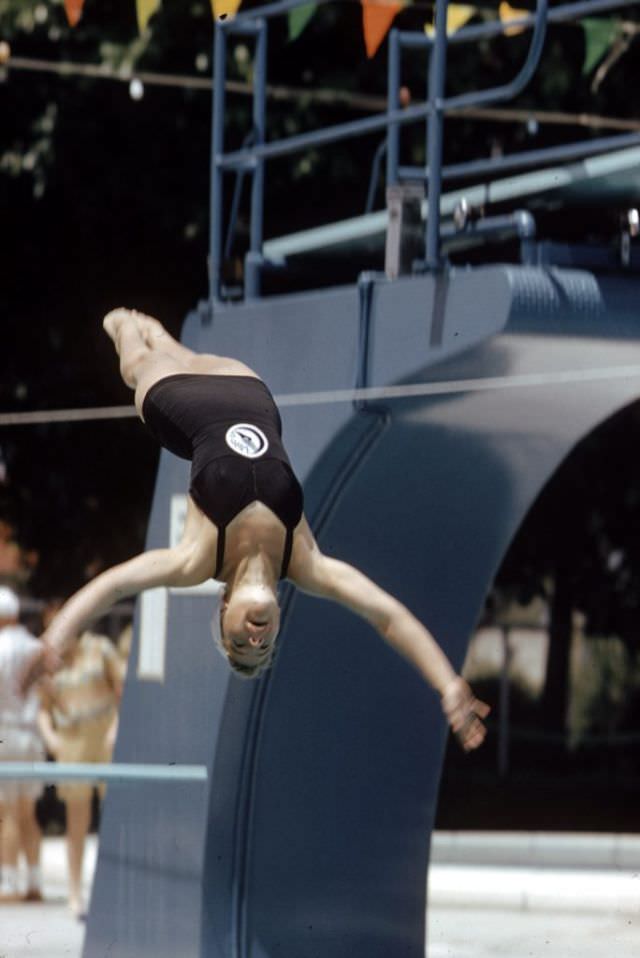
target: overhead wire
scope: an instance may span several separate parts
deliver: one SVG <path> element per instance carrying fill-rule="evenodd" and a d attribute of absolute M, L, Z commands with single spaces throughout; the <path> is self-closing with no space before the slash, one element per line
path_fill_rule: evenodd
<path fill-rule="evenodd" d="M 366 387 L 275 394 L 274 398 L 279 408 L 286 408 L 384 400 L 392 401 L 502 390 L 583 384 L 616 380 L 637 379 L 640 389 L 640 364 L 625 365 L 515 374 L 502 376 Z M 0 427 L 123 419 L 138 416 L 133 405 L 0 413 Z"/>
<path fill-rule="evenodd" d="M 50 73 L 64 78 L 76 76 L 130 84 L 132 80 L 138 80 L 145 85 L 212 92 L 214 82 L 207 77 L 139 70 L 129 67 L 116 69 L 103 64 L 80 63 L 69 61 L 52 61 L 11 55 L 3 69 L 9 74 L 12 69 L 26 71 Z M 608 129 L 640 131 L 640 120 L 591 114 L 532 109 L 486 108 L 465 107 L 448 112 L 449 117 L 469 118 L 487 122 L 524 123 L 534 120 L 540 124 L 557 125 L 573 125 L 593 129 Z M 330 88 L 311 89 L 304 87 L 269 83 L 265 91 L 271 100 L 286 102 L 297 100 L 329 106 L 339 106 L 367 112 L 385 112 L 389 106 L 386 97 L 338 90 Z M 227 80 L 224 88 L 230 93 L 252 97 L 254 89 L 250 83 L 237 80 Z"/>

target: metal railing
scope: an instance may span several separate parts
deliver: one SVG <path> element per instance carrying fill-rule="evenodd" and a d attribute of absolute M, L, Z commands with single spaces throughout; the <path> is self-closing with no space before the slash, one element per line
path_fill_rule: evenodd
<path fill-rule="evenodd" d="M 428 212 L 425 228 L 425 268 L 434 271 L 442 268 L 441 254 L 440 199 L 443 182 L 568 160 L 640 144 L 640 134 L 628 134 L 585 141 L 496 158 L 470 161 L 443 167 L 443 129 L 445 113 L 454 109 L 482 106 L 515 98 L 531 80 L 539 64 L 548 25 L 638 4 L 638 0 L 582 0 L 548 9 L 548 0 L 536 0 L 536 12 L 504 23 L 498 20 L 464 27 L 448 37 L 446 24 L 448 0 L 436 0 L 434 34 L 391 30 L 389 44 L 387 112 L 266 143 L 267 23 L 270 18 L 283 15 L 307 0 L 282 0 L 242 13 L 231 20 L 215 22 L 210 261 L 210 293 L 212 302 L 223 300 L 222 269 L 224 255 L 230 244 L 223 234 L 224 173 L 234 170 L 238 177 L 251 176 L 250 241 L 245 259 L 244 292 L 246 299 L 260 296 L 261 273 L 265 263 L 262 252 L 265 166 L 266 160 L 384 130 L 387 137 L 387 185 L 419 180 L 427 185 Z M 533 29 L 524 64 L 512 81 L 496 87 L 445 98 L 447 45 L 474 42 L 506 33 L 516 28 Z M 232 34 L 255 39 L 251 144 L 240 149 L 224 153 L 225 84 L 227 41 Z M 405 49 L 423 49 L 427 55 L 427 97 L 425 102 L 402 107 L 400 103 L 401 56 Z M 426 120 L 426 168 L 400 165 L 400 126 Z M 487 221 L 487 236 L 495 232 L 493 224 Z M 476 232 L 483 232 L 483 224 L 475 224 Z"/>

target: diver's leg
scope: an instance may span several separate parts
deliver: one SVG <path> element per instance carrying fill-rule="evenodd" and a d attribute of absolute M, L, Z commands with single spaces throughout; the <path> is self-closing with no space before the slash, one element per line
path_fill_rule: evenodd
<path fill-rule="evenodd" d="M 151 352 L 150 348 L 144 340 L 137 324 L 132 316 L 126 310 L 115 310 L 106 315 L 103 321 L 103 327 L 112 340 L 120 360 L 120 373 L 126 385 L 133 389 L 136 388 L 140 365 L 150 357 Z"/>
<path fill-rule="evenodd" d="M 107 314 L 103 321 L 103 327 L 112 340 L 120 359 L 120 372 L 125 383 L 136 392 L 136 404 L 140 412 L 146 391 L 157 381 L 170 375 L 189 371 L 189 361 L 195 354 L 180 345 L 167 334 L 163 337 L 167 350 L 160 346 L 159 336 L 152 345 L 149 340 L 149 332 L 139 320 L 139 315 L 127 309 L 116 309 Z"/>
<path fill-rule="evenodd" d="M 158 380 L 176 373 L 195 373 L 217 375 L 241 375 L 257 377 L 255 372 L 239 360 L 214 354 L 199 354 L 183 346 L 167 333 L 157 320 L 132 310 L 120 308 L 109 312 L 103 322 L 104 329 L 113 341 L 120 358 L 121 375 L 126 384 L 135 391 L 136 405 L 140 413 L 146 392 Z"/>

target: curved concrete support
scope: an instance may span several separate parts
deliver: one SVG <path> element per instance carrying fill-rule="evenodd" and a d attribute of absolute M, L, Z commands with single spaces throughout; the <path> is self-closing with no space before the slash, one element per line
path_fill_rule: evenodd
<path fill-rule="evenodd" d="M 212 780 L 209 792 L 190 786 L 109 793 L 84 956 L 143 957 L 182 954 L 209 958 L 422 957 L 424 953 L 425 874 L 446 732 L 435 694 L 361 622 L 345 611 L 286 589 L 281 645 L 272 674 L 255 684 L 232 678 L 210 639 L 208 622 L 216 599 L 210 595 L 171 594 L 166 602 L 167 644 L 162 654 L 163 596 L 150 603 L 133 649 L 116 760 L 207 763 Z M 638 380 L 620 374 L 620 367 L 640 363 L 640 323 L 636 320 L 637 280 L 597 279 L 587 273 L 489 266 L 439 279 L 426 277 L 375 283 L 369 316 L 359 315 L 357 290 L 350 288 L 248 304 L 216 313 L 211 324 L 194 312 L 185 324 L 184 341 L 195 347 L 239 356 L 259 370 L 276 394 L 396 383 L 497 378 L 493 388 L 359 405 L 344 402 L 283 408 L 285 441 L 305 487 L 307 511 L 323 549 L 353 562 L 412 608 L 432 629 L 457 667 L 462 663 L 469 638 L 498 564 L 535 496 L 581 436 L 638 395 Z M 171 497 L 186 488 L 186 465 L 163 453 L 149 531 L 149 546 L 168 542 Z M 552 377 L 570 369 L 572 382 L 536 384 L 526 376 Z"/>

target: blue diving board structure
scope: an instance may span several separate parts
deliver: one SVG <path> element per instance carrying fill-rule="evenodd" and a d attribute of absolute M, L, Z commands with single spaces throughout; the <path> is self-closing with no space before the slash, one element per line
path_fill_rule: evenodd
<path fill-rule="evenodd" d="M 544 0 L 522 22 L 531 32 L 530 48 L 518 77 L 501 88 L 445 97 L 446 46 L 499 34 L 502 24 L 472 25 L 446 37 L 446 0 L 437 0 L 435 37 L 391 31 L 388 110 L 384 114 L 276 142 L 266 140 L 266 23 L 300 1 L 282 0 L 216 24 L 210 295 L 186 317 L 181 340 L 193 349 L 237 356 L 257 369 L 281 401 L 285 441 L 305 492 L 306 512 L 323 551 L 354 563 L 426 622 L 459 670 L 499 563 L 538 494 L 580 439 L 640 396 L 640 278 L 637 240 L 640 197 L 640 140 L 632 136 L 586 141 L 524 157 L 480 158 L 452 170 L 442 164 L 443 125 L 448 109 L 507 100 L 522 90 L 535 70 L 548 21 L 631 5 L 620 0 L 587 0 L 548 9 Z M 215 581 L 194 589 L 150 590 L 139 600 L 115 762 L 204 767 L 207 782 L 146 783 L 107 792 L 83 958 L 419 958 L 425 954 L 426 875 L 447 731 L 435 693 L 361 621 L 343 609 L 282 587 L 283 625 L 274 667 L 257 682 L 234 677 L 214 646 L 221 587 Z M 264 182 L 270 158 L 377 130 L 386 133 L 389 210 L 264 242 Z M 254 97 L 251 145 L 226 153 L 224 139 L 226 48 L 236 35 L 254 44 Z M 371 243 L 372 266 L 346 284 L 266 295 L 265 276 L 307 257 L 366 250 Z M 189 464 L 162 452 L 151 513 L 147 546 L 158 547 L 177 541 L 184 517 Z M 232 176 L 251 180 L 250 230 L 241 295 L 224 287 L 225 191 Z M 558 202 L 568 209 L 605 204 L 612 233 L 601 245 L 562 241 L 540 229 L 537 211 Z M 426 102 L 401 110 L 396 97 L 402 49 L 424 48 L 431 88 Z M 408 122 L 425 124 L 427 163 L 422 170 L 402 167 L 397 133 Z M 516 254 L 506 262 L 494 240 L 511 236 Z M 465 248 L 484 255 L 466 264 Z"/>

